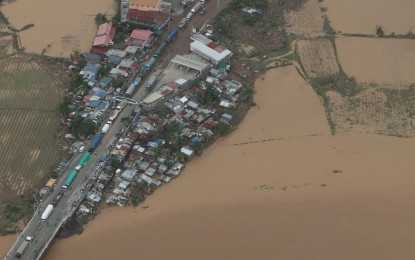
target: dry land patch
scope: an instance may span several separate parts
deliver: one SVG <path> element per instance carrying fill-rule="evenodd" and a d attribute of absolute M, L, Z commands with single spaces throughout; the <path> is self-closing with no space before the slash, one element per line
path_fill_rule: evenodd
<path fill-rule="evenodd" d="M 290 12 L 287 12 L 286 18 L 288 25 L 288 31 L 293 34 L 303 35 L 304 34 L 323 34 L 323 27 L 324 21 L 323 16 L 320 10 L 318 0 L 307 0 L 300 8 Z"/>
<path fill-rule="evenodd" d="M 18 57 L 14 56 L 0 60 L 0 112 L 0 144 L 2 148 L 0 152 L 0 197 L 2 201 L 7 201 L 18 197 L 39 186 L 47 177 L 48 170 L 56 164 L 58 157 L 55 135 L 59 124 L 59 115 L 57 108 L 60 101 L 61 85 L 35 62 L 25 57 Z"/>

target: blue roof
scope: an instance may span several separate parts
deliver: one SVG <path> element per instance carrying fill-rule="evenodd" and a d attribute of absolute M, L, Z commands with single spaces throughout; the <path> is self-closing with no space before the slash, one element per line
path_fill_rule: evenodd
<path fill-rule="evenodd" d="M 92 90 L 93 93 L 94 91 L 94 95 L 101 97 L 105 97 L 107 96 L 107 92 L 104 90 L 98 87 L 94 87 Z"/>
<path fill-rule="evenodd" d="M 116 64 L 120 63 L 123 58 L 113 55 L 109 55 L 108 57 L 108 61 L 112 63 L 116 63 Z"/>
<path fill-rule="evenodd" d="M 91 72 L 95 74 L 97 74 L 99 70 L 97 67 L 91 65 L 87 65 L 83 67 L 82 71 L 87 71 Z"/>
<path fill-rule="evenodd" d="M 94 61 L 99 62 L 101 62 L 102 59 L 100 55 L 91 53 L 85 53 L 84 56 L 86 60 Z"/>
<path fill-rule="evenodd" d="M 102 100 L 90 100 L 84 105 L 91 107 L 98 107 L 100 105 L 101 101 Z"/>
<path fill-rule="evenodd" d="M 92 76 L 89 80 L 89 82 L 98 83 L 98 81 L 97 81 L 95 76 Z"/>

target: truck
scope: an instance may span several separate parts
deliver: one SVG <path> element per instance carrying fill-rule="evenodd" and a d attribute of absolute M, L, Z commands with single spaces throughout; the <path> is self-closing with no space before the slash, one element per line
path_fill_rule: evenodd
<path fill-rule="evenodd" d="M 167 45 L 167 43 L 166 42 L 162 42 L 161 44 L 156 51 L 154 55 L 154 58 L 158 58 L 164 50 Z"/>
<path fill-rule="evenodd" d="M 189 12 L 186 17 L 186 20 L 190 20 L 192 18 L 193 14 L 193 12 Z"/>
<path fill-rule="evenodd" d="M 153 66 L 156 60 L 153 56 L 149 61 L 145 66 L 145 67 L 147 70 L 151 70 L 151 69 Z"/>
<path fill-rule="evenodd" d="M 91 152 L 93 152 L 100 143 L 102 140 L 104 135 L 101 133 L 97 135 L 96 136 L 91 143 L 91 144 L 88 151 Z"/>
<path fill-rule="evenodd" d="M 158 77 L 158 75 L 153 75 L 153 77 L 152 75 L 148 81 L 147 80 L 146 86 L 145 86 L 147 90 L 151 90 L 151 89 L 156 82 Z"/>
<path fill-rule="evenodd" d="M 89 159 L 91 155 L 91 152 L 86 152 L 81 159 L 78 164 L 75 168 L 76 170 L 80 170 L 86 163 Z"/>
<path fill-rule="evenodd" d="M 26 240 L 22 242 L 22 243 L 17 250 L 15 256 L 17 258 L 21 258 L 27 249 L 30 243 L 31 242 Z"/>
<path fill-rule="evenodd" d="M 194 14 L 198 12 L 199 10 L 203 5 L 203 3 L 201 2 L 196 3 L 195 5 L 191 10 L 192 13 Z"/>
<path fill-rule="evenodd" d="M 103 127 L 101 131 L 102 134 L 106 134 L 111 126 L 111 122 L 109 120 Z"/>
<path fill-rule="evenodd" d="M 171 42 L 177 35 L 179 31 L 179 28 L 177 27 L 175 28 L 167 35 L 166 42 Z"/>
<path fill-rule="evenodd" d="M 44 211 L 41 216 L 41 220 L 42 222 L 46 221 L 48 217 L 49 217 L 53 210 L 54 206 L 51 204 L 49 204 Z"/>
<path fill-rule="evenodd" d="M 54 199 L 52 203 L 52 204 L 55 208 L 56 206 L 59 201 L 63 196 L 64 194 L 64 190 L 60 190 Z"/>
<path fill-rule="evenodd" d="M 73 183 L 73 182 L 77 176 L 78 175 L 78 171 L 77 170 L 73 170 L 75 171 L 72 171 L 70 175 L 69 175 L 65 181 L 64 186 L 61 187 L 65 190 Z"/>
<path fill-rule="evenodd" d="M 179 28 L 183 28 L 186 27 L 187 22 L 187 18 L 183 18 L 179 23 L 179 25 L 178 23 Z"/>

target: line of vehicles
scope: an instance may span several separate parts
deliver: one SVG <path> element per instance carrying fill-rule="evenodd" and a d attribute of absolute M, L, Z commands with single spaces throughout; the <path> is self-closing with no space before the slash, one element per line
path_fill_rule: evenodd
<path fill-rule="evenodd" d="M 36 236 L 42 226 L 47 220 L 52 213 L 54 209 L 57 205 L 60 199 L 64 196 L 64 192 L 68 189 L 76 178 L 80 170 L 86 163 L 90 159 L 91 155 L 101 142 L 105 134 L 101 132 L 101 133 L 97 134 L 91 143 L 88 150 L 82 157 L 75 168 L 71 173 L 66 179 L 64 184 L 50 205 L 49 203 L 43 212 L 42 211 L 41 217 L 41 221 L 35 229 L 35 233 L 34 236 Z M 34 238 L 28 235 L 19 247 L 16 252 L 15 257 L 17 258 L 21 258 L 29 246 L 33 239 Z M 110 117 L 110 121 L 114 120 L 118 114 L 119 110 L 116 115 L 113 114 L 114 117 L 111 119 Z"/>
<path fill-rule="evenodd" d="M 205 0 L 201 0 L 194 5 L 190 11 L 186 16 L 186 17 L 182 19 L 179 23 L 179 28 L 183 28 L 186 27 L 187 24 L 190 19 L 201 9 L 202 9 L 200 13 L 202 15 L 206 13 L 206 9 L 204 7 Z"/>

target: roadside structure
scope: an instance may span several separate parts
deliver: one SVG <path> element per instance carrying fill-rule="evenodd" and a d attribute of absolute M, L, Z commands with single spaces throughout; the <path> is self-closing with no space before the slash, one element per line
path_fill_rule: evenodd
<path fill-rule="evenodd" d="M 95 54 L 99 54 L 101 55 L 105 53 L 109 46 L 112 42 L 116 32 L 116 28 L 114 27 L 113 26 L 111 22 L 107 22 L 100 25 L 99 26 L 94 40 L 93 45 L 91 52 Z"/>

